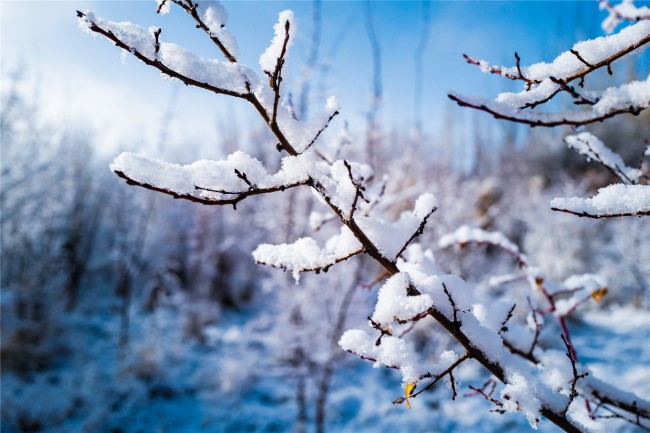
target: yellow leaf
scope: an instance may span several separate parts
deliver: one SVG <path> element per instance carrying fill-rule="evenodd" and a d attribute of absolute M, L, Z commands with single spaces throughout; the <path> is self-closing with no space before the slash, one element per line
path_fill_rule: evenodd
<path fill-rule="evenodd" d="M 411 409 L 411 405 L 409 401 L 409 398 L 411 395 L 416 386 L 416 384 L 414 383 L 408 383 L 405 388 L 406 404 L 407 408 L 410 409 Z"/>
<path fill-rule="evenodd" d="M 608 292 L 608 288 L 604 287 L 593 291 L 591 294 L 592 297 L 595 301 L 600 302 L 603 300 L 604 296 L 606 296 Z"/>

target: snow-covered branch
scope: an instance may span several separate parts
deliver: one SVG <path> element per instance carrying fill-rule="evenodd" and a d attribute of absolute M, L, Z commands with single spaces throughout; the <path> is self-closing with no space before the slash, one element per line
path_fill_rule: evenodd
<path fill-rule="evenodd" d="M 455 232 L 444 235 L 439 239 L 438 245 L 441 249 L 456 245 L 462 248 L 468 244 L 489 245 L 500 248 L 514 258 L 522 268 L 527 267 L 528 261 L 525 255 L 521 253 L 518 247 L 500 232 L 488 232 L 478 228 L 472 228 L 468 226 L 461 226 Z"/>
<path fill-rule="evenodd" d="M 259 161 L 238 150 L 225 160 L 215 161 L 202 160 L 184 166 L 148 158 L 144 156 L 131 153 L 123 153 L 116 158 L 110 167 L 119 177 L 125 179 L 127 183 L 183 199 L 207 205 L 236 205 L 247 197 L 275 192 L 309 184 L 311 180 L 305 169 L 306 156 L 284 157 L 282 169 L 277 173 L 271 176 Z"/>
<path fill-rule="evenodd" d="M 491 114 L 496 118 L 534 126 L 583 125 L 607 119 L 623 113 L 637 114 L 650 106 L 650 79 L 626 84 L 600 92 L 578 90 L 568 83 L 579 79 L 579 88 L 584 87 L 585 76 L 605 66 L 611 75 L 611 64 L 627 54 L 646 46 L 650 40 L 650 21 L 642 21 L 622 30 L 617 34 L 577 43 L 569 50 L 561 54 L 551 63 L 540 62 L 526 67 L 520 66 L 520 56 L 515 52 L 516 63 L 514 67 L 494 66 L 485 61 L 465 55 L 466 62 L 479 66 L 483 72 L 496 74 L 512 80 L 519 80 L 525 83 L 524 91 L 517 93 L 502 93 L 494 100 L 466 97 L 453 93 L 447 95 L 461 106 L 477 109 Z M 564 113 L 539 113 L 528 110 L 544 104 L 561 92 L 565 92 L 573 98 L 576 105 L 587 105 L 590 109 L 583 111 L 572 111 Z"/>
<path fill-rule="evenodd" d="M 493 65 L 486 61 L 465 55 L 464 57 L 467 62 L 478 66 L 482 72 L 495 74 L 513 80 L 521 80 L 530 86 L 541 83 L 545 80 L 552 77 L 567 83 L 584 77 L 595 70 L 604 67 L 609 67 L 615 61 L 635 50 L 644 46 L 650 42 L 650 22 L 643 21 L 626 28 L 616 34 L 576 43 L 571 49 L 562 53 L 550 63 L 542 62 L 523 67 L 520 64 L 520 56 L 515 52 L 516 65 L 511 67 Z"/>
<path fill-rule="evenodd" d="M 612 33 L 616 27 L 624 21 L 638 21 L 650 19 L 650 8 L 647 6 L 638 7 L 634 5 L 634 0 L 623 0 L 618 4 L 614 5 L 608 0 L 600 0 L 600 9 L 606 9 L 609 13 L 608 17 L 602 22 L 602 29 L 608 33 Z"/>
<path fill-rule="evenodd" d="M 646 216 L 650 215 L 650 186 L 646 185 L 633 185 L 615 184 L 600 189 L 594 197 L 588 198 L 581 198 L 577 197 L 567 198 L 556 198 L 551 201 L 550 205 L 553 210 L 569 213 L 579 216 L 598 219 L 599 218 L 604 218 L 630 216 Z"/>
<path fill-rule="evenodd" d="M 564 140 L 568 145 L 579 153 L 585 156 L 588 160 L 592 160 L 604 166 L 619 178 L 624 184 L 638 184 L 639 180 L 643 173 L 640 169 L 627 166 L 620 156 L 609 148 L 599 139 L 592 134 L 584 132 L 579 134 L 567 136 Z"/>
<path fill-rule="evenodd" d="M 552 127 L 564 125 L 581 126 L 605 120 L 624 113 L 638 114 L 650 106 L 650 76 L 644 80 L 627 83 L 617 87 L 608 89 L 600 95 L 598 101 L 584 111 L 571 111 L 560 113 L 550 113 L 534 112 L 521 107 L 535 106 L 548 101 L 554 95 L 558 92 L 554 90 L 547 91 L 545 86 L 549 83 L 554 84 L 550 79 L 541 83 L 534 89 L 520 94 L 502 94 L 496 101 L 477 97 L 465 97 L 452 93 L 447 96 L 461 106 L 472 108 L 489 113 L 496 118 L 524 124 L 531 126 Z"/>

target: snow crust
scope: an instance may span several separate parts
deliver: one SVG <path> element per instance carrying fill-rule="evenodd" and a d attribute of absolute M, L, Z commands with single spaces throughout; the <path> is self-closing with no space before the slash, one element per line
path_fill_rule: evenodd
<path fill-rule="evenodd" d="M 576 213 L 602 216 L 622 214 L 636 214 L 650 212 L 650 186 L 644 185 L 633 185 L 615 184 L 599 189 L 597 195 L 588 199 L 576 197 L 568 198 L 556 198 L 552 200 L 550 204 L 553 209 L 564 210 Z"/>
<path fill-rule="evenodd" d="M 534 86 L 529 90 L 518 92 L 504 92 L 499 94 L 496 99 L 497 102 L 509 105 L 515 107 L 522 107 L 527 104 L 531 104 L 537 101 L 543 100 L 552 95 L 561 87 L 549 78 L 545 78 L 542 82 Z"/>
<path fill-rule="evenodd" d="M 579 275 L 573 275 L 566 279 L 563 284 L 567 289 L 572 290 L 582 289 L 591 292 L 607 287 L 607 284 L 604 278 L 598 275 L 594 274 L 581 274 Z"/>

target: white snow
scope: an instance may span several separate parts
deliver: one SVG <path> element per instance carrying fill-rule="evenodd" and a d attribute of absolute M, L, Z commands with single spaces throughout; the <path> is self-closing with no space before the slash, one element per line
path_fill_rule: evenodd
<path fill-rule="evenodd" d="M 340 110 L 340 105 L 338 100 L 336 96 L 329 96 L 326 103 L 326 108 L 327 112 L 331 115 L 335 112 Z"/>
<path fill-rule="evenodd" d="M 582 274 L 580 275 L 573 275 L 566 279 L 563 284 L 566 288 L 570 290 L 581 289 L 591 292 L 604 288 L 608 285 L 607 284 L 603 277 L 595 274 Z"/>
<path fill-rule="evenodd" d="M 160 41 L 159 53 L 155 53 L 155 39 L 153 33 L 158 27 L 152 27 L 145 29 L 129 22 L 112 22 L 95 17 L 94 13 L 87 11 L 84 16 L 79 18 L 79 25 L 86 31 L 91 32 L 90 27 L 93 22 L 99 27 L 114 34 L 120 40 L 130 47 L 130 51 L 136 51 L 149 60 L 158 60 L 169 68 L 182 75 L 201 83 L 206 83 L 217 88 L 242 94 L 247 93 L 246 82 L 250 83 L 252 87 L 256 87 L 259 82 L 256 74 L 248 68 L 237 63 L 226 62 L 213 59 L 204 59 L 173 43 L 164 42 Z"/>
<path fill-rule="evenodd" d="M 597 103 L 592 107 L 595 114 L 603 115 L 627 106 L 632 106 L 646 108 L 650 105 L 650 74 L 644 81 L 633 81 L 622 85 L 618 87 L 611 87 L 605 90 Z M 648 21 L 648 30 L 650 33 L 650 21 Z"/>
<path fill-rule="evenodd" d="M 503 404 L 503 408 L 508 412 L 514 413 L 520 411 L 525 414 L 531 427 L 536 428 L 541 418 L 540 410 L 541 408 L 541 402 L 536 396 L 536 391 L 532 387 L 534 383 L 517 371 L 507 376 L 507 383 L 501 392 L 501 400 Z"/>
<path fill-rule="evenodd" d="M 433 194 L 429 193 L 425 193 L 419 197 L 416 201 L 413 214 L 421 221 L 428 217 L 438 206 L 437 200 Z"/>
<path fill-rule="evenodd" d="M 626 214 L 650 213 L 650 186 L 644 185 L 633 185 L 615 184 L 599 189 L 596 196 L 589 198 L 581 198 L 577 197 L 567 198 L 556 198 L 551 201 L 550 206 L 556 210 L 563 210 L 575 213 L 599 216 Z"/>
<path fill-rule="evenodd" d="M 479 97 L 466 97 L 453 93 L 449 95 L 475 107 L 481 107 L 506 117 L 534 124 L 557 124 L 586 123 L 617 112 L 629 111 L 631 106 L 634 110 L 642 110 L 650 107 L 650 77 L 645 80 L 623 84 L 617 87 L 611 87 L 601 94 L 598 102 L 584 111 L 573 111 L 554 113 L 536 112 L 512 106 L 506 103 Z M 597 96 L 596 91 L 592 94 Z"/>
<path fill-rule="evenodd" d="M 650 21 L 645 20 L 623 29 L 618 33 L 613 35 L 597 38 L 576 43 L 572 49 L 580 54 L 583 59 L 592 65 L 601 62 L 627 47 L 634 45 L 650 34 Z M 564 51 L 550 63 L 542 62 L 522 68 L 522 75 L 528 79 L 542 81 L 551 77 L 558 79 L 569 77 L 583 70 L 587 66 L 569 51 Z M 505 73 L 517 75 L 516 67 L 503 68 Z M 486 65 L 483 69 L 488 69 L 490 65 Z"/>
<path fill-rule="evenodd" d="M 162 15 L 169 13 L 171 9 L 171 5 L 172 1 L 170 0 L 156 0 L 156 2 L 159 8 L 159 13 Z"/>
<path fill-rule="evenodd" d="M 203 15 L 203 20 L 209 30 L 210 35 L 219 39 L 219 40 L 233 57 L 238 57 L 238 47 L 235 39 L 226 28 L 229 16 L 225 8 L 218 1 L 207 1 L 203 0 L 198 3 L 198 8 L 204 10 Z"/>
<path fill-rule="evenodd" d="M 197 192 L 195 186 L 209 189 L 226 191 L 222 193 L 202 190 L 198 193 L 201 197 L 213 199 L 233 198 L 233 194 L 228 194 L 225 192 L 240 193 L 249 190 L 249 185 L 234 172 L 237 170 L 245 175 L 250 183 L 259 188 L 271 188 L 305 181 L 310 177 L 308 173 L 311 167 L 311 155 L 305 154 L 295 157 L 285 157 L 282 162 L 282 169 L 272 176 L 258 160 L 240 151 L 236 151 L 224 160 L 200 160 L 188 165 L 180 165 L 149 158 L 140 154 L 124 153 L 117 156 L 109 168 L 113 171 L 120 171 L 136 181 L 180 194 L 193 195 Z"/>
<path fill-rule="evenodd" d="M 433 300 L 429 295 L 425 294 L 414 296 L 407 296 L 407 287 L 412 284 L 409 275 L 404 273 L 398 273 L 387 280 L 379 290 L 378 297 L 372 319 L 376 322 L 386 326 L 396 320 L 406 321 L 427 310 L 433 304 Z"/>
<path fill-rule="evenodd" d="M 417 357 L 405 340 L 393 336 L 385 335 L 381 338 L 381 344 L 376 345 L 376 341 L 380 333 L 373 337 L 364 330 L 353 329 L 345 332 L 339 340 L 339 344 L 342 349 L 356 354 L 359 356 L 374 359 L 376 368 L 382 365 L 398 368 L 402 374 L 404 384 L 417 382 L 420 375 L 424 372 L 419 370 Z"/>
<path fill-rule="evenodd" d="M 523 265 L 527 265 L 527 260 L 524 255 L 520 252 L 518 246 L 511 242 L 506 236 L 499 232 L 489 232 L 478 228 L 474 228 L 464 225 L 452 233 L 444 235 L 440 238 L 438 244 L 440 248 L 446 248 L 454 245 L 463 246 L 469 243 L 484 244 L 498 246 L 516 258 Z"/>
<path fill-rule="evenodd" d="M 510 106 L 523 108 L 527 104 L 531 104 L 541 100 L 543 100 L 554 94 L 561 87 L 555 83 L 551 79 L 547 78 L 540 83 L 532 87 L 531 89 L 516 93 L 512 92 L 507 92 L 501 93 L 497 96 L 496 101 Z"/>
<path fill-rule="evenodd" d="M 437 203 L 435 197 L 431 194 L 423 194 L 416 202 L 415 207 L 413 212 L 403 212 L 398 220 L 392 223 L 386 222 L 376 218 L 367 216 L 359 216 L 354 218 L 357 224 L 379 250 L 383 256 L 389 259 L 394 260 L 405 245 L 417 231 L 425 218 L 429 216 L 436 208 Z"/>
<path fill-rule="evenodd" d="M 602 29 L 608 34 L 612 33 L 619 24 L 625 20 L 635 21 L 637 20 L 650 18 L 650 8 L 647 6 L 642 6 L 638 7 L 634 5 L 634 0 L 623 0 L 617 5 L 611 5 L 608 0 L 600 0 L 600 9 L 608 9 L 609 15 L 602 21 Z"/>
<path fill-rule="evenodd" d="M 296 23 L 294 13 L 290 10 L 287 10 L 280 12 L 278 21 L 274 26 L 275 33 L 270 45 L 260 57 L 259 63 L 262 70 L 272 73 L 275 70 L 278 58 L 281 54 L 286 34 L 285 26 L 288 21 L 289 25 L 289 38 L 286 49 L 288 54 L 289 49 L 293 43 L 293 40 L 296 33 Z M 287 56 L 285 53 L 285 59 Z"/>

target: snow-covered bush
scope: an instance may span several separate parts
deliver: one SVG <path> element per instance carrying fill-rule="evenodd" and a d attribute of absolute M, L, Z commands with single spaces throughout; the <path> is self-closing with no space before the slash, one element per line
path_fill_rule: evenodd
<path fill-rule="evenodd" d="M 321 112 L 309 121 L 295 119 L 283 94 L 283 69 L 291 50 L 296 27 L 292 11 L 281 11 L 270 47 L 259 57 L 262 76 L 237 61 L 237 45 L 227 29 L 227 15 L 221 5 L 187 0 L 159 0 L 158 12 L 167 13 L 172 2 L 189 15 L 226 59 L 203 59 L 176 44 L 163 41 L 161 28 L 145 29 L 130 23 L 105 21 L 89 11 L 78 12 L 80 27 L 90 33 L 97 33 L 161 73 L 189 85 L 251 103 L 270 130 L 283 157 L 278 171 L 272 172 L 257 159 L 239 150 L 218 161 L 201 160 L 185 166 L 131 153 L 122 153 L 110 167 L 126 183 L 204 205 L 233 205 L 255 196 L 308 187 L 320 203 L 312 222 L 317 226 L 326 219 L 340 222 L 327 237 L 307 236 L 257 246 L 253 254 L 256 262 L 289 271 L 298 283 L 303 272 L 325 272 L 345 261 L 364 254 L 383 268 L 375 311 L 369 318 L 370 329 L 349 329 L 339 340 L 340 347 L 377 365 L 400 370 L 405 396 L 394 401 L 410 406 L 413 399 L 447 376 L 454 400 L 457 395 L 455 370 L 476 361 L 493 377 L 482 387 L 471 387 L 474 393 L 487 399 L 498 413 L 522 412 L 533 428 L 545 417 L 564 431 L 602 430 L 597 409 L 628 413 L 618 417 L 640 426 L 650 417 L 650 403 L 631 393 L 618 390 L 597 379 L 579 360 L 568 333 L 567 318 L 582 303 L 600 300 L 607 292 L 601 278 L 591 275 L 573 276 L 558 284 L 530 263 L 517 246 L 501 234 L 463 228 L 440 240 L 442 246 L 473 243 L 489 244 L 512 254 L 521 270 L 510 278 L 527 280 L 531 293 L 529 302 L 517 304 L 486 295 L 456 275 L 447 274 L 436 262 L 432 252 L 416 242 L 440 205 L 432 193 L 422 193 L 405 208 L 387 206 L 385 189 L 371 166 L 346 159 L 322 146 L 318 139 L 339 112 L 338 102 L 330 96 Z M 517 94 L 504 94 L 495 102 L 451 96 L 459 102 L 511 120 L 537 126 L 580 125 L 647 108 L 650 102 L 649 80 L 628 83 L 602 92 L 578 92 L 568 82 L 580 80 L 595 69 L 606 67 L 638 46 L 650 43 L 650 21 L 642 21 L 612 36 L 578 44 L 553 63 L 523 67 L 506 68 L 498 67 L 467 57 L 486 71 L 526 82 L 527 91 Z M 590 136 L 576 137 L 581 152 L 598 159 L 631 185 L 614 185 L 599 197 L 615 192 L 616 199 L 569 205 L 565 210 L 592 216 L 606 216 L 648 213 L 647 186 L 638 184 L 642 173 L 624 165 Z M 591 109 L 580 113 L 532 114 L 514 106 L 535 107 L 564 92 Z M 432 333 L 434 321 L 456 342 L 451 348 L 432 347 L 426 357 L 415 347 L 424 329 Z M 544 324 L 541 315 L 556 317 L 560 332 L 546 337 L 564 345 L 559 352 L 540 343 Z M 339 287 L 320 287 L 320 291 L 332 292 L 323 301 L 338 300 L 336 310 L 346 298 Z M 303 367 L 310 357 L 304 355 L 304 345 L 296 345 L 294 366 Z M 306 311 L 297 300 L 291 306 L 296 323 Z M 328 351 L 313 355 L 327 366 Z M 496 381 L 504 383 L 496 395 Z M 342 320 L 333 320 L 336 330 Z M 328 211 L 334 218 L 321 216 Z M 494 285 L 506 284 L 503 278 Z"/>

